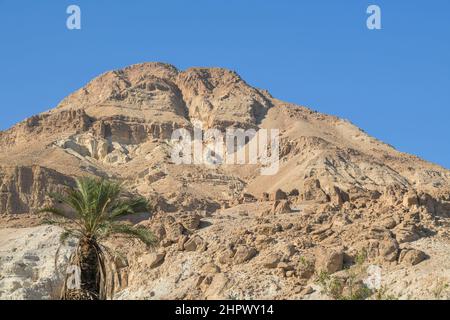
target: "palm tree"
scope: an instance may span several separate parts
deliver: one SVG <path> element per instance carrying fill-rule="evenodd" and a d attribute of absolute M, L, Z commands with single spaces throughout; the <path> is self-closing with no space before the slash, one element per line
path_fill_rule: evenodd
<path fill-rule="evenodd" d="M 55 220 L 49 220 L 50 223 L 57 224 L 63 227 L 65 231 L 60 235 L 63 243 L 70 238 L 78 238 L 78 244 L 70 258 L 70 266 L 72 270 L 76 270 L 75 274 L 78 285 L 73 285 L 73 276 L 67 271 L 60 299 L 75 300 L 91 300 L 106 299 L 109 292 L 114 290 L 114 281 L 113 268 L 108 268 L 111 264 L 110 254 L 108 248 L 101 244 L 102 240 L 113 234 L 120 234 L 126 237 L 136 238 L 148 246 L 155 245 L 155 238 L 152 233 L 143 227 L 135 226 L 118 221 L 122 216 L 148 211 L 148 202 L 142 198 L 134 198 L 125 194 L 119 184 L 96 178 L 85 177 L 76 180 L 76 187 L 67 189 L 64 194 L 54 193 L 49 195 L 59 203 L 71 209 L 66 211 L 56 207 L 47 207 L 39 211 L 55 214 L 59 219 Z M 112 284 L 107 285 L 109 277 Z"/>

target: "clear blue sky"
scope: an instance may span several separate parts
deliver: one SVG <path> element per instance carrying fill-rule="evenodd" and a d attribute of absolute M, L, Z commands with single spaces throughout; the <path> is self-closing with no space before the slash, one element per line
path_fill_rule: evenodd
<path fill-rule="evenodd" d="M 84 85 L 92 78 L 105 71 L 144 61 L 159 61 L 171 63 L 182 69 L 192 66 L 220 66 L 235 70 L 250 84 L 270 91 L 275 97 L 348 119 L 372 135 L 406 152 L 412 153 L 450 168 L 449 122 L 450 118 L 450 0 L 292 0 L 263 1 L 259 0 L 145 0 L 120 1 L 116 0 L 50 0 L 40 1 L 0 0 L 0 100 L 1 106 L 0 129 L 5 129 L 29 116 L 54 107 L 65 96 Z M 369 31 L 366 27 L 366 9 L 370 3 L 381 6 L 383 31 Z M 82 11 L 82 31 L 69 31 L 66 27 L 66 9 L 69 4 L 78 4 Z"/>

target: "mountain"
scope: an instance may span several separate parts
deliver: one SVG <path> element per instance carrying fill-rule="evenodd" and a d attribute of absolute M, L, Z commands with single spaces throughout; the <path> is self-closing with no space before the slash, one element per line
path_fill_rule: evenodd
<path fill-rule="evenodd" d="M 27 219 L 37 219 L 36 210 L 51 202 L 46 193 L 72 185 L 76 176 L 91 175 L 123 181 L 129 191 L 150 198 L 155 207 L 154 214 L 136 221 L 153 229 L 161 239 L 159 252 L 146 255 L 138 252 L 127 263 L 129 288 L 121 292 L 120 298 L 207 298 L 236 296 L 250 298 L 269 298 L 304 297 L 310 294 L 313 273 L 323 267 L 331 274 L 353 263 L 361 251 L 367 252 L 367 260 L 384 266 L 412 264 L 429 253 L 410 247 L 410 243 L 447 234 L 450 209 L 450 171 L 414 156 L 403 153 L 365 133 L 348 121 L 276 99 L 266 91 L 251 87 L 235 72 L 219 68 L 192 68 L 182 71 L 164 63 L 142 63 L 101 75 L 63 100 L 56 108 L 32 117 L 0 133 L 0 225 L 7 227 L 25 226 Z M 176 165 L 171 159 L 172 131 L 183 128 L 192 133 L 195 123 L 201 123 L 204 130 L 235 128 L 247 130 L 278 129 L 280 133 L 280 165 L 276 175 L 260 175 L 260 164 L 206 166 L 191 164 Z M 312 264 L 303 265 L 299 262 L 307 260 Z"/>

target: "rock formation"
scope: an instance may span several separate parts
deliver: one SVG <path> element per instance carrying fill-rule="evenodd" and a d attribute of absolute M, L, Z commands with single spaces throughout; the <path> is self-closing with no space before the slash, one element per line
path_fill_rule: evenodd
<path fill-rule="evenodd" d="M 370 136 L 347 121 L 275 99 L 266 91 L 251 87 L 235 72 L 218 68 L 193 68 L 183 71 L 163 63 L 143 63 L 103 74 L 63 100 L 56 108 L 26 120 L 0 134 L 0 227 L 27 225 L 28 217 L 38 217 L 37 210 L 50 202 L 47 193 L 72 185 L 74 177 L 90 175 L 123 181 L 130 191 L 148 198 L 154 206 L 153 217 L 135 222 L 151 228 L 160 241 L 153 253 L 127 242 L 116 242 L 118 251 L 124 250 L 127 261 L 121 264 L 128 280 L 116 298 L 178 298 L 182 299 L 235 298 L 251 299 L 268 298 L 319 298 L 321 290 L 317 286 L 317 276 L 322 272 L 348 279 L 343 273 L 362 264 L 375 264 L 382 267 L 387 281 L 403 270 L 417 271 L 450 263 L 439 256 L 448 245 L 450 205 L 450 171 L 410 155 L 402 153 Z M 171 160 L 171 134 L 177 127 L 192 131 L 194 121 L 201 121 L 203 128 L 280 129 L 280 170 L 273 176 L 260 176 L 260 166 L 256 164 L 207 166 L 197 165 L 176 165 Z M 0 279 L 0 298 L 50 298 L 53 294 L 40 288 L 29 294 L 21 291 L 31 274 L 20 276 L 11 270 Z M 426 282 L 438 279 L 424 277 L 423 288 L 402 289 L 421 298 L 433 296 Z M 0 230 L 0 261 L 21 257 L 6 258 L 2 240 L 7 229 Z M 401 297 L 406 296 L 393 285 L 393 293 Z M 17 250 L 34 250 L 40 255 L 39 247 Z M 448 280 L 448 270 L 441 275 Z"/>

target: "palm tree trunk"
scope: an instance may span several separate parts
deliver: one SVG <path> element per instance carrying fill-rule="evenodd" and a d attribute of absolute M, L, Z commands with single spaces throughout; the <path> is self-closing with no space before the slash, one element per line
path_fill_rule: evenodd
<path fill-rule="evenodd" d="M 64 293 L 62 298 L 65 300 L 96 300 L 100 299 L 100 284 L 101 278 L 99 258 L 99 246 L 94 238 L 82 237 L 79 242 L 77 253 L 71 263 L 79 269 L 78 274 L 79 278 L 77 283 L 78 287 L 73 288 L 73 286 L 68 285 L 66 280 Z"/>

